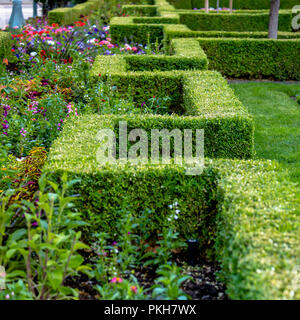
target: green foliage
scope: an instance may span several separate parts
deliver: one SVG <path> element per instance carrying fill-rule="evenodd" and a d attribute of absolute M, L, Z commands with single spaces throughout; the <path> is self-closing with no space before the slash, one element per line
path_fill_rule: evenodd
<path fill-rule="evenodd" d="M 156 238 L 166 224 L 170 213 L 169 205 L 173 203 L 176 198 L 181 204 L 181 212 L 177 226 L 181 237 L 194 236 L 200 237 L 205 245 L 209 236 L 213 236 L 213 222 L 215 212 L 214 208 L 216 201 L 217 194 L 215 183 L 215 172 L 209 168 L 200 176 L 187 176 L 184 169 L 171 165 L 166 167 L 157 165 L 153 166 L 148 165 L 142 166 L 101 166 L 95 160 L 85 164 L 77 162 L 79 158 L 72 161 L 77 169 L 65 161 L 55 161 L 55 150 L 49 164 L 44 170 L 52 173 L 55 177 L 65 170 L 73 172 L 72 177 L 82 179 L 82 183 L 76 187 L 76 192 L 80 193 L 79 207 L 85 214 L 85 218 L 91 225 L 88 232 L 104 231 L 110 234 L 118 233 L 117 223 L 122 216 L 120 209 L 130 203 L 133 215 L 137 217 L 146 209 L 152 210 L 150 231 L 152 238 Z M 80 167 L 81 164 L 90 171 L 84 173 Z M 90 151 L 91 157 L 94 152 Z"/>
<path fill-rule="evenodd" d="M 180 268 L 175 265 L 163 265 L 158 269 L 157 274 L 161 276 L 155 280 L 155 285 L 151 288 L 153 288 L 152 297 L 156 299 L 163 300 L 188 300 L 189 297 L 182 291 L 181 287 L 183 283 L 192 278 L 182 274 Z"/>
<path fill-rule="evenodd" d="M 171 43 L 172 55 L 134 55 L 114 56 L 98 56 L 96 59 L 91 72 L 92 76 L 96 77 L 106 73 L 132 71 L 153 71 L 157 70 L 161 71 L 180 70 L 191 70 L 195 69 L 200 70 L 207 69 L 207 59 L 205 53 L 201 48 L 198 41 L 194 39 L 174 39 Z"/>
<path fill-rule="evenodd" d="M 165 25 L 164 28 L 165 41 L 168 43 L 173 39 L 178 38 L 252 38 L 259 39 L 268 38 L 268 32 L 260 31 L 251 31 L 253 32 L 245 31 L 241 32 L 233 31 L 196 31 L 190 30 L 187 26 L 179 24 L 181 25 Z M 297 39 L 300 37 L 300 33 L 294 32 L 284 32 L 278 31 L 278 39 Z"/>
<path fill-rule="evenodd" d="M 233 5 L 235 9 L 269 9 L 270 5 L 270 0 L 234 0 Z M 182 9 L 205 8 L 205 0 L 167 0 L 172 4 L 178 9 Z M 296 0 L 285 0 L 281 2 L 280 9 L 290 9 L 294 6 L 300 3 Z M 220 0 L 220 7 L 229 7 L 229 3 L 228 0 Z M 216 0 L 210 0 L 210 7 L 216 8 Z"/>
<path fill-rule="evenodd" d="M 85 244 L 80 241 L 81 233 L 74 229 L 87 224 L 81 220 L 81 216 L 77 211 L 72 210 L 74 197 L 70 197 L 66 196 L 67 189 L 76 184 L 78 180 L 68 181 L 66 173 L 62 177 L 62 188 L 60 189 L 58 184 L 47 180 L 45 176 L 41 177 L 39 183 L 40 189 L 38 195 L 38 199 L 35 203 L 23 200 L 22 204 L 7 207 L 9 198 L 13 190 L 7 191 L 1 199 L 0 221 L 1 235 L 6 235 L 4 239 L 0 238 L 1 251 L 0 258 L 0 263 L 6 267 L 7 271 L 7 279 L 8 283 L 14 283 L 18 278 L 26 279 L 28 295 L 34 299 L 62 299 L 77 298 L 77 291 L 69 287 L 65 286 L 66 277 L 78 275 L 79 272 L 84 272 L 89 270 L 89 266 L 82 266 L 84 259 L 78 254 L 78 250 L 88 248 Z M 11 228 L 11 224 L 15 208 L 19 208 L 24 215 L 25 224 L 25 228 L 19 228 L 8 236 L 5 231 Z"/>
<path fill-rule="evenodd" d="M 133 18 L 131 17 L 113 17 L 110 22 L 110 31 L 112 40 L 116 43 L 122 43 L 126 40 L 130 42 L 141 43 L 146 44 L 148 38 L 152 44 L 157 40 L 160 44 L 163 39 L 163 20 L 159 25 L 157 22 L 160 22 L 156 19 L 157 24 L 152 24 L 148 25 L 147 23 L 134 23 Z"/>
<path fill-rule="evenodd" d="M 152 17 L 157 15 L 157 6 L 149 5 L 124 5 L 122 8 L 122 10 L 123 14 L 127 15 L 136 16 L 145 16 Z"/>
<path fill-rule="evenodd" d="M 87 15 L 91 13 L 91 11 L 98 8 L 98 1 L 96 0 L 88 0 L 87 2 L 81 3 L 71 8 L 59 8 L 48 12 L 48 18 L 49 24 L 56 23 L 60 25 L 65 25 L 72 24 L 79 19 L 81 15 Z"/>
<path fill-rule="evenodd" d="M 2 59 L 5 58 L 9 58 L 11 55 L 11 44 L 12 46 L 11 34 L 8 32 L 4 32 L 0 31 L 0 61 L 2 65 Z"/>
<path fill-rule="evenodd" d="M 257 12 L 253 13 L 249 12 L 236 12 L 232 14 L 223 12 L 217 13 L 211 13 L 207 14 L 203 12 L 199 12 L 195 11 L 191 12 L 185 11 L 179 11 L 180 19 L 180 23 L 185 25 L 192 30 L 211 31 L 236 31 L 240 32 L 259 31 L 268 31 L 269 15 L 268 11 Z M 280 11 L 279 16 L 279 21 L 278 30 L 283 31 L 292 31 L 292 25 L 291 21 L 293 16 L 291 11 Z"/>
<path fill-rule="evenodd" d="M 227 285 L 227 291 L 231 299 L 251 300 L 278 299 L 300 299 L 299 280 L 299 263 L 300 259 L 299 242 L 300 225 L 299 216 L 299 196 L 297 200 L 297 190 L 295 184 L 290 182 L 286 171 L 281 170 L 276 163 L 269 161 L 236 161 L 214 161 L 221 174 L 219 185 L 224 191 L 224 200 L 220 205 L 220 213 L 217 220 L 217 230 L 216 250 L 222 269 L 222 275 Z"/>
<path fill-rule="evenodd" d="M 213 39 L 199 38 L 198 41 L 208 57 L 210 69 L 219 71 L 225 76 L 233 78 L 248 78 L 252 79 L 263 78 L 268 78 L 278 80 L 300 80 L 300 71 L 298 67 L 300 63 L 300 55 L 298 54 L 300 46 L 300 40 L 283 40 L 261 39 Z"/>

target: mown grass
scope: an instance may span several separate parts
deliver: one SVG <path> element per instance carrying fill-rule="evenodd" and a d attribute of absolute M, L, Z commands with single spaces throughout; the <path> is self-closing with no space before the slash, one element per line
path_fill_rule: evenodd
<path fill-rule="evenodd" d="M 297 182 L 300 188 L 300 106 L 296 101 L 291 98 L 300 93 L 300 84 L 257 83 L 234 83 L 230 85 L 244 105 L 248 108 L 249 112 L 255 119 L 255 149 L 256 153 L 255 157 L 259 159 L 270 159 L 279 161 L 282 165 L 288 169 L 292 181 Z"/>

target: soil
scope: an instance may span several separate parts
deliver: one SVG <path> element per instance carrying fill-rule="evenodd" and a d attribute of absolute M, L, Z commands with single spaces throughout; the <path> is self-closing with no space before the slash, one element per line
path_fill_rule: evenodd
<path fill-rule="evenodd" d="M 192 300 L 228 300 L 228 296 L 226 294 L 226 286 L 221 282 L 216 279 L 216 274 L 220 270 L 219 266 L 213 263 L 204 263 L 193 266 L 188 266 L 185 262 L 185 255 L 177 255 L 174 258 L 174 262 L 181 267 L 184 275 L 189 275 L 193 279 L 184 282 L 182 288 L 184 292 L 190 296 Z M 65 284 L 66 285 L 73 288 L 77 288 L 80 292 L 79 297 L 80 300 L 99 300 L 99 293 L 93 288 L 98 284 L 95 279 L 90 280 L 86 275 L 83 274 L 79 277 L 75 277 L 66 279 Z M 151 267 L 139 268 L 141 269 L 136 269 L 134 275 L 137 279 L 139 283 L 144 289 L 148 289 L 151 293 L 151 288 L 157 275 Z"/>

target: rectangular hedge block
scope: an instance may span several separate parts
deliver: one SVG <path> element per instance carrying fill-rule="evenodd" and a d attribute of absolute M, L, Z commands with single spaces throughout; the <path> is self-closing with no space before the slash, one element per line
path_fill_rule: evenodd
<path fill-rule="evenodd" d="M 270 0 L 234 0 L 233 5 L 235 9 L 255 9 L 253 10 L 262 9 L 269 9 L 270 5 Z M 205 0 L 167 0 L 172 4 L 178 9 L 182 9 L 205 8 Z M 280 9 L 292 9 L 295 5 L 299 5 L 299 0 L 283 0 L 280 4 Z M 221 8 L 229 7 L 229 0 L 220 0 L 219 4 Z M 209 0 L 210 7 L 216 8 L 217 4 L 216 0 Z"/>
<path fill-rule="evenodd" d="M 164 33 L 166 42 L 170 42 L 172 39 L 179 38 L 240 38 L 267 39 L 268 37 L 268 32 L 261 31 L 255 32 L 250 32 L 220 31 L 195 31 L 191 30 L 185 25 L 180 24 L 178 25 L 164 25 Z M 300 38 L 300 32 L 282 32 L 278 31 L 278 39 L 296 39 Z"/>
<path fill-rule="evenodd" d="M 110 32 L 113 42 L 117 43 L 132 42 L 146 44 L 148 40 L 152 43 L 158 41 L 160 44 L 163 40 L 163 24 L 150 24 L 134 23 L 133 18 L 131 17 L 113 17 L 110 22 Z"/>
<path fill-rule="evenodd" d="M 186 176 L 184 168 L 175 165 L 135 166 L 120 164 L 100 167 L 93 157 L 98 145 L 95 138 L 100 127 L 110 127 L 110 122 L 104 122 L 100 116 L 69 119 L 61 135 L 55 142 L 51 149 L 48 162 L 44 169 L 56 182 L 63 173 L 67 171 L 69 179 L 80 179 L 81 183 L 75 184 L 72 191 L 81 195 L 78 206 L 90 224 L 85 233 L 88 237 L 93 232 L 106 231 L 112 233 L 117 232 L 116 223 L 120 218 L 124 207 L 136 214 L 148 209 L 154 236 L 160 232 L 170 212 L 168 206 L 177 201 L 181 211 L 176 224 L 182 238 L 193 236 L 199 239 L 202 246 L 202 252 L 217 260 L 221 265 L 221 275 L 226 284 L 229 298 L 245 300 L 290 299 L 300 299 L 300 292 L 295 280 L 300 275 L 297 266 L 300 258 L 299 241 L 300 224 L 299 209 L 299 202 L 296 197 L 296 186 L 288 180 L 287 173 L 282 171 L 275 162 L 265 161 L 206 160 L 206 167 L 200 176 Z"/>
<path fill-rule="evenodd" d="M 67 25 L 72 24 L 79 19 L 81 15 L 88 15 L 93 10 L 98 8 L 98 0 L 88 0 L 87 2 L 81 3 L 73 7 L 69 8 L 59 8 L 52 10 L 48 12 L 48 20 L 49 24 L 56 23 L 60 25 Z"/>
<path fill-rule="evenodd" d="M 180 70 L 203 70 L 207 69 L 207 57 L 196 39 L 174 39 L 171 43 L 171 47 L 173 55 L 168 56 L 166 55 L 134 55 L 116 56 L 108 57 L 98 56 L 95 61 L 95 64 L 92 70 L 92 73 L 97 76 L 97 71 L 98 75 L 103 72 L 103 68 L 106 66 L 105 72 L 113 71 L 153 71 L 157 70 L 161 71 Z M 99 67 L 101 72 L 99 72 Z"/>
<path fill-rule="evenodd" d="M 122 215 L 121 208 L 130 209 L 133 214 L 138 215 L 145 210 L 152 210 L 151 225 L 153 237 L 156 237 L 167 220 L 170 210 L 168 206 L 176 201 L 180 204 L 183 224 L 177 230 L 183 238 L 198 234 L 206 241 L 209 233 L 213 233 L 214 224 L 209 221 L 215 217 L 216 211 L 216 173 L 210 168 L 204 170 L 203 174 L 196 176 L 187 176 L 184 168 L 173 165 L 125 165 L 120 164 L 103 166 L 96 161 L 96 152 L 100 145 L 96 138 L 98 131 L 102 128 L 109 128 L 109 119 L 102 120 L 100 116 L 82 117 L 68 122 L 62 136 L 55 142 L 51 150 L 48 165 L 43 169 L 51 174 L 56 180 L 64 172 L 68 172 L 69 178 L 81 179 L 81 183 L 72 191 L 81 194 L 79 205 L 80 210 L 85 214 L 85 220 L 91 224 L 87 232 L 89 236 L 94 232 L 105 231 L 111 234 L 117 233 L 116 222 Z M 87 126 L 89 130 L 82 129 Z"/>
<path fill-rule="evenodd" d="M 269 15 L 269 11 L 263 11 L 259 13 L 236 12 L 232 14 L 223 12 L 217 13 L 212 13 L 207 14 L 203 12 L 191 11 L 177 11 L 180 17 L 180 23 L 185 25 L 192 30 L 209 31 L 235 31 L 239 32 L 260 31 L 268 31 Z M 292 31 L 292 21 L 293 15 L 291 11 L 286 11 L 282 10 L 279 14 L 279 22 L 278 31 Z"/>
<path fill-rule="evenodd" d="M 122 6 L 122 13 L 126 15 L 137 16 L 145 16 L 152 17 L 157 15 L 157 6 L 149 5 L 126 5 Z"/>
<path fill-rule="evenodd" d="M 101 73 L 101 78 L 109 82 L 111 85 L 116 86 L 120 94 L 125 97 L 134 97 L 135 103 L 140 104 L 153 96 L 162 97 L 170 97 L 168 104 L 169 112 L 184 116 L 181 121 L 191 123 L 196 120 L 200 129 L 205 128 L 206 143 L 205 147 L 206 152 L 205 156 L 215 158 L 219 157 L 228 158 L 250 158 L 253 154 L 253 121 L 243 106 L 229 87 L 225 79 L 217 72 L 194 71 L 186 72 L 181 71 L 163 72 L 138 72 L 126 71 L 126 65 L 120 56 L 123 62 L 119 64 L 120 68 L 116 71 L 117 61 L 118 57 L 113 57 L 112 60 L 108 57 L 98 57 L 92 70 L 91 75 L 94 79 L 98 80 Z M 109 68 L 110 65 L 114 65 L 114 70 Z"/>
<path fill-rule="evenodd" d="M 277 163 L 270 161 L 245 161 L 217 160 L 208 162 L 208 165 L 213 163 L 220 173 L 219 186 L 224 192 L 224 197 L 220 205 L 220 210 L 217 220 L 216 242 L 215 247 L 217 259 L 221 264 L 221 272 L 227 288 L 230 299 L 243 300 L 300 300 L 300 289 L 298 284 L 299 274 L 300 248 L 299 244 L 300 224 L 300 206 L 297 186 L 289 181 L 288 173 L 280 168 Z"/>
<path fill-rule="evenodd" d="M 248 78 L 252 79 L 265 78 L 280 80 L 300 80 L 300 39 L 281 40 L 263 39 L 242 39 L 198 38 L 199 43 L 207 55 L 209 62 L 209 68 L 213 70 L 217 70 L 227 77 L 234 78 Z"/>

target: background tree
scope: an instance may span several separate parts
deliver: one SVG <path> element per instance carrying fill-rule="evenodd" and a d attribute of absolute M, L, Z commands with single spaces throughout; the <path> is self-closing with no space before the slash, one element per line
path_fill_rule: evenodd
<path fill-rule="evenodd" d="M 209 0 L 205 0 L 205 9 L 206 13 L 209 13 Z"/>
<path fill-rule="evenodd" d="M 234 12 L 233 11 L 233 0 L 229 0 L 229 3 L 230 13 Z"/>
<path fill-rule="evenodd" d="M 269 19 L 269 32 L 268 37 L 273 39 L 277 39 L 278 33 L 278 21 L 280 4 L 280 0 L 271 0 L 270 12 Z"/>

